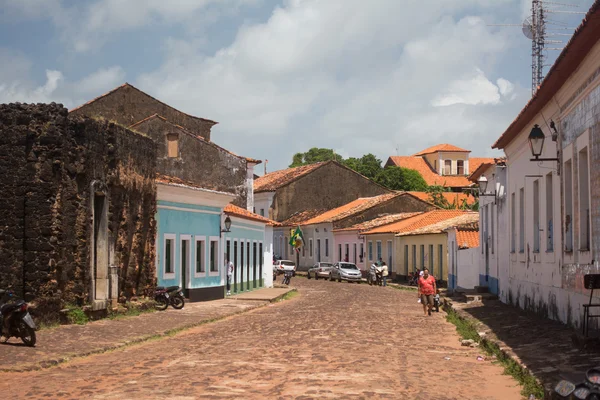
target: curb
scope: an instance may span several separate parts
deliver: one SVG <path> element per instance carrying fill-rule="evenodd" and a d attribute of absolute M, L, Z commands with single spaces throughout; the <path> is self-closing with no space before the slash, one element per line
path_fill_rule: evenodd
<path fill-rule="evenodd" d="M 253 306 L 246 309 L 217 317 L 206 319 L 196 322 L 187 324 L 158 333 L 144 335 L 136 338 L 125 340 L 117 345 L 109 345 L 99 348 L 50 359 L 43 360 L 30 364 L 22 364 L 18 366 L 6 368 L 0 368 L 1 373 L 9 372 L 16 373 L 38 371 L 63 364 L 78 358 L 101 354 L 111 351 L 120 349 L 134 345 L 165 338 L 196 327 L 214 322 L 216 322 L 254 310 L 264 307 L 274 301 L 260 300 L 266 303 Z M 277 297 L 282 298 L 285 294 Z"/>
<path fill-rule="evenodd" d="M 259 301 L 273 303 L 277 302 L 283 298 L 288 294 L 293 292 L 297 292 L 297 288 L 290 288 L 288 291 L 282 294 L 275 297 L 269 299 L 265 298 L 243 298 L 231 297 L 229 298 L 233 300 L 246 301 L 251 301 L 249 302 Z"/>

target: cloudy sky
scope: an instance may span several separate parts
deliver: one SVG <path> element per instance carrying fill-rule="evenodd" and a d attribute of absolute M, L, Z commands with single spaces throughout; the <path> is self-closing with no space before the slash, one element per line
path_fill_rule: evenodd
<path fill-rule="evenodd" d="M 190 114 L 219 121 L 211 136 L 216 143 L 244 156 L 269 160 L 268 171 L 286 168 L 294 153 L 314 147 L 328 147 L 347 157 L 372 153 L 385 161 L 389 155 L 408 155 L 437 143 L 450 143 L 472 150 L 471 156 L 499 156 L 490 147 L 529 99 L 531 92 L 531 45 L 518 27 L 498 27 L 489 24 L 521 23 L 532 2 L 523 0 L 94 0 L 0 0 L 0 102 L 61 102 L 69 109 L 127 82 Z M 552 18 L 573 27 L 581 23 L 581 15 L 553 14 Z M 572 0 L 578 11 L 587 11 L 594 0 Z M 549 51 L 549 62 L 553 62 L 559 52 Z"/>

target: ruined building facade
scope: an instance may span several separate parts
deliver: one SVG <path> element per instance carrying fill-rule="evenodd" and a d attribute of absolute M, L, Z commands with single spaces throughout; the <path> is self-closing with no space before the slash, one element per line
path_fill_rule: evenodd
<path fill-rule="evenodd" d="M 66 109 L 53 103 L 48 105 L 0 104 L 0 167 L 3 172 L 0 184 L 0 287 L 12 289 L 27 300 L 35 299 L 40 313 L 56 311 L 66 304 L 90 305 L 94 309 L 104 309 L 122 293 L 138 293 L 155 284 L 156 146 L 151 139 L 110 122 L 70 115 Z"/>

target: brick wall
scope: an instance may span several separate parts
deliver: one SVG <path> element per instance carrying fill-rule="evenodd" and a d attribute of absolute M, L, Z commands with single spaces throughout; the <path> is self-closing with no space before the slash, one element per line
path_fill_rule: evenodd
<path fill-rule="evenodd" d="M 370 197 L 391 192 L 389 190 L 337 163 L 331 162 L 321 167 L 291 183 L 277 190 L 273 202 L 273 220 L 284 221 L 295 213 L 301 211 L 313 209 L 332 209 L 348 203 L 360 197 Z"/>
<path fill-rule="evenodd" d="M 112 123 L 68 115 L 67 109 L 53 103 L 48 105 L 28 105 L 18 104 L 0 105 L 0 162 L 4 172 L 0 178 L 0 190 L 3 194 L 0 204 L 0 281 L 3 287 L 11 287 L 28 300 L 35 299 L 40 313 L 56 311 L 68 303 L 84 304 L 89 302 L 92 285 L 90 248 L 92 235 L 91 200 L 93 186 L 103 187 L 107 195 L 110 261 L 120 268 L 120 291 L 132 291 L 154 284 L 155 198 L 156 150 L 153 141 Z"/>

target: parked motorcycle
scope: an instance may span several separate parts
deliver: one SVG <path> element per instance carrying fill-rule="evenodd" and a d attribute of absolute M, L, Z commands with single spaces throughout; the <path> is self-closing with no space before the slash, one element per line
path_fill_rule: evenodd
<path fill-rule="evenodd" d="M 381 286 L 383 281 L 382 276 L 382 272 L 380 268 L 374 265 L 372 265 L 367 275 L 367 282 L 369 285 L 373 285 L 373 284 Z"/>
<path fill-rule="evenodd" d="M 564 380 L 560 381 L 556 386 L 554 390 L 557 395 L 564 399 L 568 399 L 573 398 L 583 400 L 600 400 L 600 367 L 596 367 L 588 370 L 586 373 L 586 380 L 577 384 Z"/>
<path fill-rule="evenodd" d="M 185 302 L 183 292 L 179 286 L 172 286 L 168 287 L 156 287 L 154 299 L 156 303 L 155 308 L 158 310 L 162 311 L 167 309 L 169 305 L 176 309 L 183 309 Z"/>
<path fill-rule="evenodd" d="M 23 300 L 14 298 L 14 293 L 11 291 L 0 290 L 0 336 L 4 336 L 4 342 L 6 342 L 12 337 L 20 338 L 26 346 L 34 347 L 36 343 L 36 326 L 31 316 L 28 311 L 28 304 Z"/>
<path fill-rule="evenodd" d="M 440 304 L 441 302 L 440 295 L 438 292 L 434 297 L 434 303 L 433 307 L 437 313 L 438 311 L 439 313 Z"/>
<path fill-rule="evenodd" d="M 294 271 L 284 270 L 284 276 L 282 282 L 284 284 L 288 286 L 294 273 Z"/>

